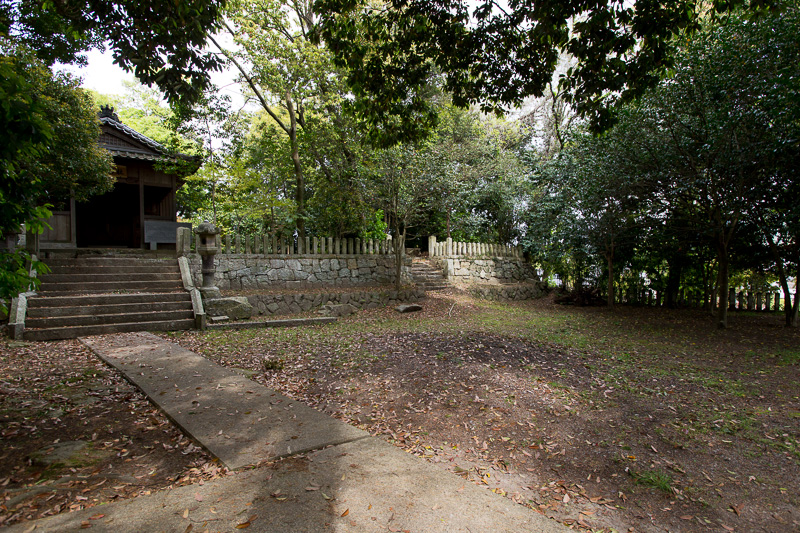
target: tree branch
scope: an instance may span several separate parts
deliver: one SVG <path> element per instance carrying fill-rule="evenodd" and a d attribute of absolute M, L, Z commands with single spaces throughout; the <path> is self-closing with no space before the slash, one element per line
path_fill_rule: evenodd
<path fill-rule="evenodd" d="M 289 135 L 291 131 L 271 109 L 263 95 L 256 85 L 253 79 L 245 70 L 241 64 L 237 61 L 235 57 L 219 45 L 212 35 L 208 35 L 211 41 L 220 51 L 224 55 L 232 62 L 242 75 L 261 103 L 262 107 L 281 128 Z M 223 20 L 223 24 L 230 33 L 235 37 L 235 33 L 229 25 Z"/>

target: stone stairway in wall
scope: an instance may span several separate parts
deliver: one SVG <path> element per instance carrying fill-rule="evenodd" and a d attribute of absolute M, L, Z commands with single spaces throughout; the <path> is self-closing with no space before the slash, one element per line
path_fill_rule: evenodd
<path fill-rule="evenodd" d="M 51 340 L 120 332 L 186 330 L 195 327 L 190 294 L 183 289 L 179 267 L 175 259 L 128 256 L 85 256 L 44 260 L 52 272 L 41 277 L 41 285 L 36 296 L 28 297 L 24 336 L 25 340 Z"/>
<path fill-rule="evenodd" d="M 414 281 L 415 285 L 422 288 L 426 291 L 434 291 L 446 289 L 452 286 L 444 276 L 442 271 L 433 266 L 427 259 L 417 257 L 413 259 L 411 270 L 411 274 Z"/>

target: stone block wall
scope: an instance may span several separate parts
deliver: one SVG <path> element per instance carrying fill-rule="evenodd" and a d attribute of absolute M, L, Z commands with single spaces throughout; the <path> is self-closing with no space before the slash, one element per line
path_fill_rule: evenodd
<path fill-rule="evenodd" d="M 519 259 L 499 257 L 491 258 L 456 258 L 432 257 L 431 263 L 442 270 L 445 276 L 449 281 L 459 283 L 493 284 L 497 285 L 511 283 L 532 282 L 538 279 L 535 269 L 529 264 L 523 260 Z"/>
<path fill-rule="evenodd" d="M 216 284 L 221 290 L 296 289 L 323 287 L 343 287 L 388 285 L 394 283 L 395 271 L 394 255 L 362 255 L 349 257 L 342 255 L 294 255 L 225 254 L 215 256 Z M 198 286 L 202 284 L 201 259 L 198 254 L 190 253 L 188 258 L 193 278 Z M 401 274 L 402 284 L 411 284 L 410 272 L 411 258 L 406 258 Z"/>
<path fill-rule="evenodd" d="M 474 297 L 487 300 L 524 300 L 541 298 L 547 294 L 546 285 L 538 283 L 532 284 L 498 286 L 488 285 L 472 285 L 466 290 Z"/>
<path fill-rule="evenodd" d="M 414 302 L 422 299 L 426 296 L 424 290 L 418 289 L 408 289 L 399 291 L 390 290 L 382 291 L 361 291 L 341 292 L 277 294 L 252 294 L 247 296 L 248 301 L 260 315 L 279 315 L 299 313 L 318 308 L 330 302 L 334 304 L 349 304 L 358 309 L 369 309 L 390 306 L 406 302 Z"/>

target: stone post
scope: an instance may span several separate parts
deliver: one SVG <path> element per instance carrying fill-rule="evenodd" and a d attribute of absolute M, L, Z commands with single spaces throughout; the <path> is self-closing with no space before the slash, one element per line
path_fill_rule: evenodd
<path fill-rule="evenodd" d="M 752 292 L 748 292 L 747 295 L 747 309 L 748 311 L 752 311 L 754 307 L 754 296 Z"/>
<path fill-rule="evenodd" d="M 447 257 L 451 257 L 453 254 L 453 242 L 451 237 L 448 237 L 446 241 L 446 245 L 445 254 Z"/>
<path fill-rule="evenodd" d="M 436 236 L 429 236 L 428 239 L 428 243 L 429 257 L 433 257 L 437 254 L 435 254 L 436 242 Z"/>
<path fill-rule="evenodd" d="M 215 272 L 214 259 L 217 252 L 217 237 L 220 231 L 214 225 L 208 222 L 203 222 L 194 230 L 199 239 L 197 247 L 197 252 L 201 255 L 202 261 L 202 285 L 199 289 L 205 298 L 216 298 L 220 297 L 219 289 L 215 285 Z"/>
<path fill-rule="evenodd" d="M 182 257 L 189 254 L 191 251 L 191 242 L 192 234 L 190 228 L 184 227 L 178 227 L 176 235 L 176 251 L 177 257 Z"/>
<path fill-rule="evenodd" d="M 327 240 L 326 253 L 328 254 L 332 254 L 334 253 L 333 244 L 333 238 L 328 236 Z"/>
<path fill-rule="evenodd" d="M 765 295 L 765 311 L 769 312 L 771 307 L 771 301 L 772 293 L 768 291 Z"/>
<path fill-rule="evenodd" d="M 304 239 L 304 248 L 303 253 L 307 254 L 311 254 L 311 250 L 310 237 L 306 236 Z"/>
<path fill-rule="evenodd" d="M 225 237 L 225 253 L 228 254 L 232 253 L 232 241 L 231 236 L 232 235 L 228 234 Z M 198 244 L 199 242 L 199 235 L 198 237 Z"/>
<path fill-rule="evenodd" d="M 774 311 L 776 312 L 780 311 L 780 293 L 776 292 L 774 296 Z"/>
<path fill-rule="evenodd" d="M 756 311 L 761 311 L 762 309 L 762 293 L 757 291 L 756 296 Z"/>
<path fill-rule="evenodd" d="M 361 254 L 362 252 L 361 248 L 362 242 L 360 238 L 356 238 L 355 241 L 355 249 L 354 253 L 357 255 Z"/>

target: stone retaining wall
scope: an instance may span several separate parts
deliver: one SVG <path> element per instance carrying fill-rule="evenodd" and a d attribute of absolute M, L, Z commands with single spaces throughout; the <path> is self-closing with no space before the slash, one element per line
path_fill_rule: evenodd
<path fill-rule="evenodd" d="M 418 289 L 406 289 L 399 291 L 392 290 L 376 291 L 361 291 L 337 293 L 333 292 L 315 293 L 273 294 L 253 294 L 246 296 L 253 309 L 261 315 L 276 315 L 293 314 L 308 311 L 322 306 L 330 302 L 334 304 L 349 304 L 358 309 L 369 309 L 396 305 L 400 303 L 417 301 L 425 297 L 425 291 Z"/>
<path fill-rule="evenodd" d="M 487 300 L 524 300 L 541 298 L 547 294 L 547 290 L 538 284 L 511 285 L 505 286 L 479 285 L 471 285 L 466 290 L 474 297 Z"/>
<path fill-rule="evenodd" d="M 363 255 L 350 257 L 341 255 L 298 255 L 224 254 L 215 256 L 216 284 L 221 290 L 284 289 L 296 289 L 320 287 L 344 287 L 389 285 L 394 283 L 395 271 L 394 255 Z M 193 253 L 188 255 L 189 265 L 195 282 L 198 286 L 202 284 L 201 259 L 199 255 Z M 406 257 L 401 276 L 401 283 L 410 284 L 410 273 L 411 258 Z"/>
<path fill-rule="evenodd" d="M 442 270 L 446 278 L 451 282 L 462 283 L 494 284 L 528 282 L 537 280 L 537 274 L 534 268 L 523 260 L 499 257 L 486 259 L 433 257 L 430 261 L 433 265 Z"/>

